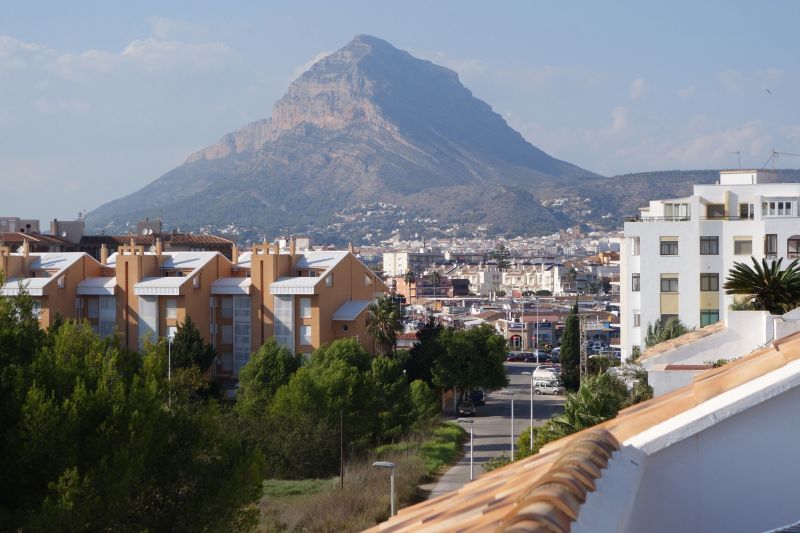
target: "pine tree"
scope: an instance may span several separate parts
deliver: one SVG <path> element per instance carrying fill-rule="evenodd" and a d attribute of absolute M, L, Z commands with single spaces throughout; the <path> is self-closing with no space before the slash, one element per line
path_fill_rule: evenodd
<path fill-rule="evenodd" d="M 173 368 L 187 368 L 193 365 L 198 366 L 201 372 L 205 372 L 210 366 L 216 356 L 216 350 L 209 344 L 204 343 L 202 336 L 191 318 L 187 316 L 182 324 L 178 324 L 177 331 L 172 340 L 171 353 L 171 359 Z"/>

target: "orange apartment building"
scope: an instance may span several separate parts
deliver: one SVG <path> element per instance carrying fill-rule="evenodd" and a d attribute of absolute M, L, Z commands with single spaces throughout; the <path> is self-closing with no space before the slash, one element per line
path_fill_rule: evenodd
<path fill-rule="evenodd" d="M 357 337 L 368 350 L 374 349 L 366 328 L 367 306 L 387 291 L 386 285 L 350 251 L 297 251 L 291 239 L 286 250 L 266 243 L 240 255 L 234 246 L 231 260 L 214 251 L 163 251 L 159 240 L 153 252 L 145 251 L 144 246 L 133 244 L 121 246 L 109 257 L 105 247 L 101 250 L 99 262 L 84 252 L 30 253 L 25 245 L 22 253 L 11 253 L 8 248 L 0 248 L 0 266 L 7 280 L 0 290 L 0 296 L 14 296 L 25 286 L 37 303 L 43 328 L 49 326 L 58 312 L 62 317 L 89 321 L 98 333 L 105 336 L 117 331 L 124 346 L 138 350 L 147 338 L 171 337 L 180 323 L 190 316 L 205 339 L 217 349 L 218 357 L 212 371 L 217 378 L 236 377 L 253 352 L 272 337 L 295 353 L 308 354 L 320 346 L 340 338 Z"/>

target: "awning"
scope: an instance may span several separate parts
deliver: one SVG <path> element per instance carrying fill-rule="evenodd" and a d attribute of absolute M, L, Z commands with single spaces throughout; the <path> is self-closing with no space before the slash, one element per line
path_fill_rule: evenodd
<path fill-rule="evenodd" d="M 229 277 L 225 278 L 220 278 L 211 283 L 211 294 L 216 295 L 249 295 L 252 283 L 251 277 Z"/>
<path fill-rule="evenodd" d="M 290 278 L 281 278 L 277 281 L 270 284 L 269 290 L 270 294 L 277 295 L 311 295 L 315 294 L 315 285 L 323 279 L 319 277 L 292 277 Z"/>
<path fill-rule="evenodd" d="M 134 293 L 139 296 L 176 296 L 180 295 L 180 288 L 182 284 L 187 282 L 190 278 L 186 277 L 151 277 L 149 278 L 144 278 L 138 283 L 134 284 Z"/>
<path fill-rule="evenodd" d="M 112 277 L 90 277 L 78 283 L 77 288 L 77 295 L 82 296 L 112 296 L 115 294 L 116 278 Z"/>
<path fill-rule="evenodd" d="M 360 314 L 364 312 L 371 302 L 369 301 L 349 301 L 341 306 L 333 315 L 332 320 L 337 321 L 354 321 Z"/>

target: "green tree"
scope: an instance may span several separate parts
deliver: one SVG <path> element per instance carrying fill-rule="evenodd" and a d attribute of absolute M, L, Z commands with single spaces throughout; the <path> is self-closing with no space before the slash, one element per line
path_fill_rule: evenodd
<path fill-rule="evenodd" d="M 552 291 L 542 289 L 540 290 L 535 291 L 535 295 L 538 296 L 552 296 Z"/>
<path fill-rule="evenodd" d="M 374 358 L 371 363 L 370 380 L 373 389 L 371 393 L 373 397 L 374 434 L 373 439 L 376 444 L 389 440 L 395 440 L 401 437 L 412 423 L 413 417 L 413 410 L 408 382 L 404 373 L 402 365 L 399 361 L 387 358 Z"/>
<path fill-rule="evenodd" d="M 190 366 L 195 365 L 203 372 L 207 371 L 216 356 L 216 351 L 210 344 L 206 344 L 191 317 L 187 316 L 182 324 L 178 324 L 176 333 L 172 339 L 171 358 L 173 368 L 187 368 Z"/>
<path fill-rule="evenodd" d="M 402 317 L 399 306 L 388 296 L 383 296 L 376 301 L 368 305 L 367 328 L 374 340 L 377 344 L 380 351 L 383 355 L 389 355 L 393 353 L 395 349 L 397 336 L 397 332 L 403 330 Z"/>
<path fill-rule="evenodd" d="M 577 390 L 580 384 L 580 329 L 577 300 L 566 319 L 565 327 L 562 335 L 561 342 L 560 358 L 561 362 L 561 379 L 567 389 L 573 390 Z"/>
<path fill-rule="evenodd" d="M 495 248 L 490 254 L 490 258 L 496 261 L 499 269 L 503 270 L 507 270 L 511 265 L 510 259 L 511 255 L 510 251 L 507 249 L 503 243 L 497 243 Z"/>
<path fill-rule="evenodd" d="M 664 322 L 658 318 L 654 324 L 648 324 L 645 341 L 646 347 L 649 348 L 655 345 L 680 336 L 693 330 L 687 327 L 677 318 L 672 318 Z"/>
<path fill-rule="evenodd" d="M 441 284 L 442 276 L 440 272 L 434 268 L 428 276 L 429 281 L 433 284 L 433 297 L 436 298 L 437 296 L 437 286 Z"/>
<path fill-rule="evenodd" d="M 495 293 L 496 296 L 500 298 L 502 298 L 506 296 L 506 291 L 504 290 L 497 290 Z"/>
<path fill-rule="evenodd" d="M 466 330 L 445 329 L 439 336 L 440 352 L 434 364 L 432 375 L 435 384 L 442 387 L 456 389 L 462 398 L 465 393 L 474 388 L 496 389 L 505 386 L 508 382 L 504 365 L 506 349 L 506 342 L 491 326 L 484 325 Z"/>
<path fill-rule="evenodd" d="M 404 276 L 404 280 L 406 284 L 410 284 L 416 281 L 416 275 L 413 270 L 408 269 L 405 273 Z"/>
<path fill-rule="evenodd" d="M 260 416 L 265 415 L 268 406 L 279 387 L 287 383 L 299 366 L 299 359 L 290 352 L 286 347 L 279 345 L 273 336 L 250 358 L 250 360 L 241 370 L 239 376 L 239 389 L 237 394 L 236 409 L 241 415 Z"/>
<path fill-rule="evenodd" d="M 766 259 L 762 259 L 760 264 L 755 258 L 751 257 L 752 267 L 745 263 L 735 262 L 733 267 L 729 272 L 723 287 L 727 294 L 748 297 L 752 300 L 756 308 L 765 310 L 773 314 L 782 314 L 795 308 L 800 304 L 800 267 L 796 258 L 783 271 L 781 268 L 782 258 L 768 263 Z"/>
<path fill-rule="evenodd" d="M 413 426 L 417 429 L 425 429 L 430 427 L 440 412 L 439 403 L 436 393 L 428 384 L 421 380 L 413 380 L 410 385 L 410 395 L 412 407 L 412 414 Z"/>
<path fill-rule="evenodd" d="M 417 341 L 408 353 L 408 356 L 405 362 L 405 366 L 408 378 L 412 382 L 416 380 L 422 380 L 430 386 L 434 385 L 432 374 L 432 370 L 436 360 L 441 350 L 441 346 L 438 341 L 440 335 L 444 328 L 430 319 L 424 326 L 417 331 Z"/>

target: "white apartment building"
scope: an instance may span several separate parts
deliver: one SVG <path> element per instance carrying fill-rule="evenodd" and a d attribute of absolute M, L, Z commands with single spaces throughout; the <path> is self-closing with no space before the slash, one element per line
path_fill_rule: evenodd
<path fill-rule="evenodd" d="M 402 276 L 409 271 L 419 274 L 438 263 L 443 263 L 445 257 L 443 253 L 432 251 L 422 251 L 418 252 L 383 252 L 383 271 L 387 277 Z"/>
<path fill-rule="evenodd" d="M 621 323 L 621 347 L 623 356 L 630 355 L 633 346 L 643 346 L 648 325 L 659 319 L 677 318 L 690 327 L 703 327 L 725 319 L 733 297 L 725 295 L 722 286 L 729 271 L 736 261 L 750 263 L 750 257 L 774 259 L 783 258 L 787 262 L 800 257 L 800 184 L 772 183 L 775 174 L 761 170 L 721 171 L 718 184 L 695 185 L 690 197 L 650 201 L 649 207 L 641 208 L 639 216 L 626 219 L 620 255 Z"/>

